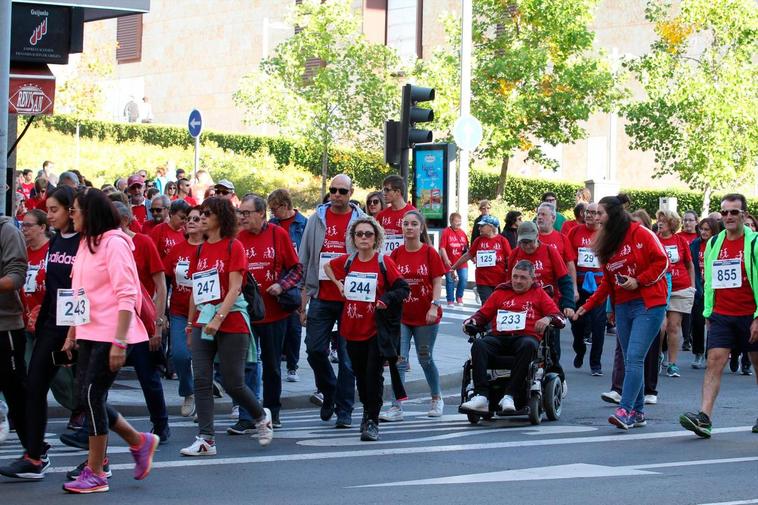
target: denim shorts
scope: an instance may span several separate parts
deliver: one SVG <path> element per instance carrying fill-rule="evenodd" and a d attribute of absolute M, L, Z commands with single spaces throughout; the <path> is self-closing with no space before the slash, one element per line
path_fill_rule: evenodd
<path fill-rule="evenodd" d="M 735 349 L 741 352 L 758 352 L 758 342 L 749 343 L 750 333 L 750 327 L 753 321 L 753 315 L 741 316 L 728 316 L 712 313 L 708 320 L 710 324 L 707 335 L 707 349 L 719 348 L 724 349 Z"/>

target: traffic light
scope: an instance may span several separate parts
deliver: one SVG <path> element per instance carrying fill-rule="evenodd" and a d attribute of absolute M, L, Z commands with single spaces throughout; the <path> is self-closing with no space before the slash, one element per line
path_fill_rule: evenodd
<path fill-rule="evenodd" d="M 432 109 L 417 107 L 417 103 L 433 101 L 435 97 L 435 89 L 406 84 L 403 88 L 400 128 L 400 149 L 409 149 L 418 143 L 427 143 L 432 142 L 432 131 L 428 130 L 415 128 L 416 123 L 431 122 L 434 118 L 434 113 Z"/>

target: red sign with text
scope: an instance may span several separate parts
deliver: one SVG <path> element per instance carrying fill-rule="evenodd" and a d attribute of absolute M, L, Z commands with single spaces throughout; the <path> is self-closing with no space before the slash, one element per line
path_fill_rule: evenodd
<path fill-rule="evenodd" d="M 23 115 L 53 114 L 55 91 L 55 78 L 46 65 L 33 66 L 12 67 L 10 72 L 9 113 Z"/>

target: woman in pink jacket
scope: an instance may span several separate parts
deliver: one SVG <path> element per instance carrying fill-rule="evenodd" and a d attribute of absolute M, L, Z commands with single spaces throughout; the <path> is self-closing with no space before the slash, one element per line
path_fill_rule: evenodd
<path fill-rule="evenodd" d="M 133 244 L 130 238 L 120 230 L 120 218 L 110 201 L 101 190 L 91 189 L 77 195 L 70 210 L 75 229 L 82 237 L 72 271 L 72 290 L 59 290 L 57 300 L 59 313 L 71 327 L 62 350 L 69 352 L 78 347 L 78 376 L 80 404 L 84 407 L 89 423 L 89 451 L 87 464 L 75 481 L 64 483 L 64 491 L 83 494 L 109 491 L 107 476 L 103 469 L 108 437 L 108 428 L 112 429 L 128 443 L 136 464 L 134 478 L 141 481 L 149 474 L 154 453 L 159 443 L 159 437 L 150 433 L 139 433 L 119 414 L 106 403 L 108 391 L 125 361 L 128 346 L 146 341 L 148 337 L 144 324 L 136 315 L 142 304 L 140 285 L 132 252 Z"/>

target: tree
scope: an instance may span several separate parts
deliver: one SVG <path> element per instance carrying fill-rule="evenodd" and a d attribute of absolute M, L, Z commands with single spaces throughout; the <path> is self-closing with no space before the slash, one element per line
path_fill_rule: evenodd
<path fill-rule="evenodd" d="M 93 48 L 81 54 L 72 74 L 59 86 L 56 92 L 57 103 L 60 107 L 61 112 L 65 112 L 80 118 L 94 119 L 103 116 L 104 93 L 99 81 L 112 74 L 114 70 L 115 46 L 104 44 Z"/>
<path fill-rule="evenodd" d="M 631 148 L 653 151 L 657 165 L 656 175 L 676 174 L 693 189 L 704 191 L 702 213 L 708 212 L 713 191 L 735 187 L 754 180 L 758 159 L 758 83 L 756 78 L 758 46 L 758 8 L 753 0 L 683 0 L 677 14 L 667 0 L 652 0 L 647 5 L 646 18 L 654 24 L 657 36 L 649 53 L 625 64 L 642 85 L 645 96 L 624 106 L 623 112 L 628 120 L 626 131 L 632 140 Z"/>
<path fill-rule="evenodd" d="M 400 61 L 395 52 L 386 46 L 369 42 L 363 34 L 360 21 L 352 12 L 349 0 L 307 0 L 296 6 L 292 22 L 300 30 L 276 48 L 273 56 L 262 61 L 257 71 L 243 78 L 240 89 L 235 93 L 235 102 L 247 110 L 247 121 L 257 124 L 271 124 L 279 127 L 280 132 L 304 140 L 320 149 L 322 156 L 322 194 L 325 193 L 330 145 L 337 143 L 349 143 L 362 148 L 380 148 L 385 118 L 399 109 L 399 87 L 390 73 L 399 69 Z"/>
<path fill-rule="evenodd" d="M 526 151 L 528 159 L 551 168 L 557 168 L 557 162 L 546 156 L 540 144 L 571 143 L 587 135 L 581 124 L 595 112 L 609 110 L 620 95 L 609 65 L 593 48 L 594 34 L 588 29 L 597 0 L 477 0 L 474 4 L 472 63 L 472 114 L 482 122 L 485 137 L 475 156 L 498 160 L 502 163 L 496 195 L 502 196 L 506 181 L 509 159 L 518 150 Z M 449 50 L 436 52 L 429 64 L 418 67 L 418 78 L 444 81 L 435 75 L 447 71 L 449 85 L 436 90 L 442 99 L 449 93 L 458 104 L 460 76 L 450 72 Z M 448 34 L 456 58 L 460 47 L 459 38 L 455 41 L 451 30 L 455 25 L 448 23 Z M 451 125 L 441 125 L 446 131 Z"/>

